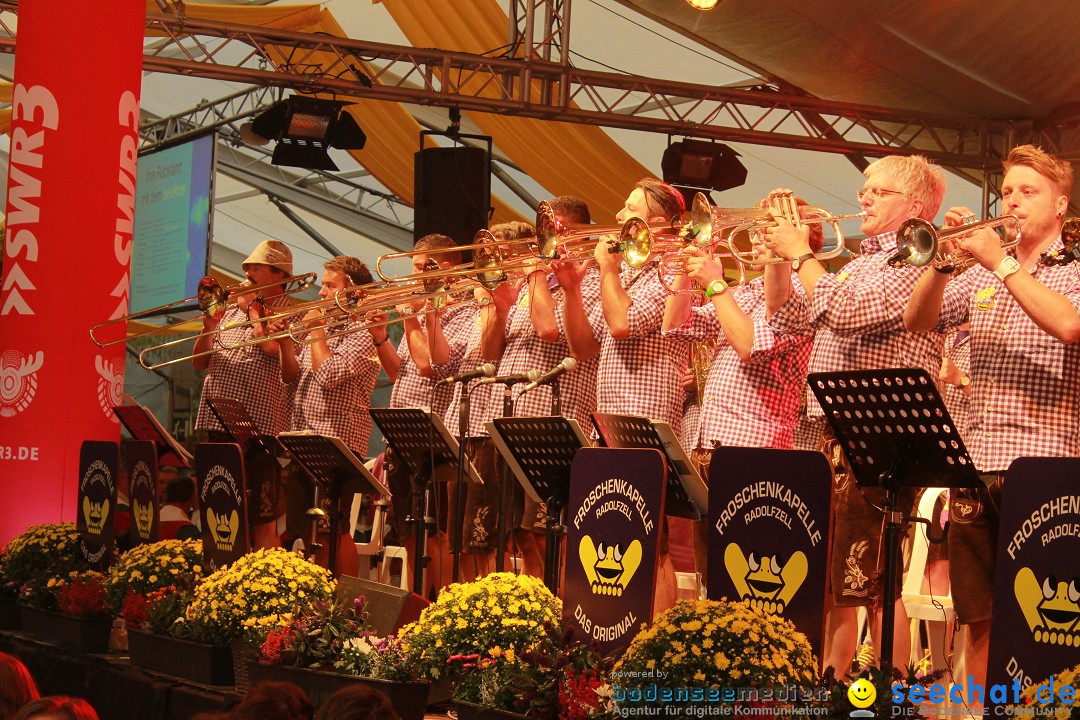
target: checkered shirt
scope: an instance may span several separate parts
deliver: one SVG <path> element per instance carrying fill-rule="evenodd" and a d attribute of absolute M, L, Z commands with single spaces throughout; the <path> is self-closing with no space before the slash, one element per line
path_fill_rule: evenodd
<path fill-rule="evenodd" d="M 369 411 L 371 396 L 381 367 L 370 333 L 365 329 L 355 330 L 355 323 L 343 328 L 354 331 L 347 334 L 335 333 L 329 334 L 326 341 L 332 355 L 321 364 L 317 371 L 312 370 L 310 345 L 298 346 L 299 369 L 294 400 L 292 423 L 292 430 L 310 430 L 319 434 L 339 437 L 354 451 L 366 457 L 372 422 Z"/>
<path fill-rule="evenodd" d="M 642 416 L 667 422 L 676 434 L 680 433 L 684 392 L 681 387 L 681 379 L 686 366 L 687 354 L 685 345 L 662 337 L 661 328 L 667 295 L 657 272 L 657 259 L 655 258 L 638 270 L 622 265 L 620 280 L 632 301 L 628 310 L 629 338 L 618 341 L 607 332 L 602 333 L 597 384 L 597 405 L 600 412 Z M 597 303 L 589 319 L 594 328 L 607 328 L 601 304 Z"/>
<path fill-rule="evenodd" d="M 566 339 L 562 308 L 564 294 L 557 284 L 552 288 L 555 317 L 559 332 L 559 339 L 553 342 L 543 341 L 532 324 L 528 285 L 523 286 L 516 303 L 511 307 L 507 321 L 505 350 L 498 366 L 498 374 L 503 375 L 526 372 L 534 368 L 542 373 L 553 368 L 571 354 Z M 564 417 L 576 420 L 586 433 L 591 426 L 590 416 L 596 409 L 596 390 L 598 357 L 594 357 L 559 377 L 562 412 Z M 514 414 L 519 417 L 544 416 L 551 414 L 551 385 L 544 385 L 525 395 L 516 395 Z M 581 290 L 586 312 L 600 301 L 599 274 L 591 269 L 582 281 Z M 502 411 L 501 392 L 493 409 Z M 513 388 L 519 393 L 524 385 Z"/>
<path fill-rule="evenodd" d="M 465 310 L 453 316 L 453 321 L 444 320 L 444 334 L 450 347 L 450 356 L 446 363 L 433 366 L 436 378 L 440 379 L 452 375 L 473 370 L 486 362 L 481 356 L 481 323 L 477 303 L 469 303 L 463 306 Z M 488 405 L 491 400 L 491 386 L 477 386 L 477 380 L 468 381 L 470 406 L 468 437 L 477 437 L 488 434 L 482 424 L 489 419 Z M 444 424 L 453 436 L 459 437 L 459 408 L 463 383 L 457 383 L 452 386 L 452 396 L 443 418 Z"/>
<path fill-rule="evenodd" d="M 964 440 L 976 467 L 982 472 L 1003 472 L 1019 456 L 1080 456 L 1080 343 L 1065 345 L 1042 330 L 1031 319 L 992 272 L 977 264 L 948 284 L 943 301 L 939 329 L 970 321 L 971 384 L 970 415 Z M 1032 273 L 1037 281 L 1067 298 L 1080 313 L 1080 265 L 1073 263 L 1062 266 L 1038 264 Z M 1051 252 L 1063 249 L 1060 237 L 1047 250 Z"/>
<path fill-rule="evenodd" d="M 693 308 L 685 325 L 666 332 L 668 338 L 695 341 L 721 335 L 705 387 L 700 413 L 700 429 L 694 445 L 689 448 L 711 449 L 718 445 L 784 448 L 791 448 L 812 343 L 809 335 L 777 334 L 767 323 L 763 279 L 757 278 L 748 284 L 732 290 L 734 300 L 754 323 L 754 338 L 749 361 L 743 362 L 736 351 L 724 340 L 721 326 L 712 303 Z"/>
<path fill-rule="evenodd" d="M 967 439 L 966 431 L 970 413 L 970 398 L 962 389 L 949 383 L 939 383 L 942 393 L 943 400 L 950 417 L 967 444 Z M 971 360 L 970 333 L 966 332 L 961 336 L 959 330 L 954 330 L 946 335 L 944 353 L 963 374 L 970 376 Z"/>
<path fill-rule="evenodd" d="M 452 386 L 445 385 L 435 388 L 434 398 L 431 392 L 437 380 L 444 376 L 423 377 L 411 357 L 407 339 L 403 337 L 397 348 L 397 353 L 401 361 L 391 395 L 389 407 L 396 408 L 429 407 L 438 415 L 444 416 L 454 396 L 454 390 Z M 443 368 L 454 362 L 455 346 L 449 339 L 460 319 L 467 322 L 470 309 L 475 313 L 475 305 L 461 304 L 449 308 L 443 313 L 442 320 L 444 332 L 451 347 L 450 359 Z M 429 316 L 425 315 L 418 318 L 422 331 L 426 333 L 426 321 Z M 464 346 L 460 346 L 455 350 L 460 354 L 464 354 Z"/>
<path fill-rule="evenodd" d="M 770 319 L 773 329 L 782 334 L 814 334 L 813 347 L 809 361 L 808 373 L 912 367 L 926 369 L 932 378 L 937 378 L 942 358 L 943 336 L 940 332 L 910 333 L 903 326 L 903 313 L 922 269 L 913 266 L 891 267 L 887 261 L 896 253 L 896 233 L 892 232 L 863 239 L 859 256 L 846 264 L 839 273 L 824 275 L 815 286 L 810 304 L 796 292 Z M 821 407 L 807 387 L 807 420 L 824 430 L 825 420 Z"/>
<path fill-rule="evenodd" d="M 196 419 L 196 429 L 212 431 L 224 431 L 208 404 L 209 398 L 224 397 L 239 401 L 251 417 L 260 433 L 276 435 L 289 427 L 291 401 L 289 389 L 280 383 L 279 362 L 277 357 L 267 355 L 256 345 L 233 349 L 222 349 L 226 346 L 237 344 L 253 338 L 252 325 L 230 328 L 229 325 L 248 320 L 248 315 L 234 306 L 226 311 L 219 326 L 222 330 L 214 338 L 215 353 L 209 356 L 209 366 L 205 376 Z M 266 299 L 267 306 L 280 307 L 288 304 L 288 298 L 282 294 Z"/>

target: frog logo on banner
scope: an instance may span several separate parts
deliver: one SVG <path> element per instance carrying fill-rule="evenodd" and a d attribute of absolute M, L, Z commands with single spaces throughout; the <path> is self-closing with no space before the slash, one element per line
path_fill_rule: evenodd
<path fill-rule="evenodd" d="M 110 505 L 109 497 L 112 493 L 112 475 L 106 463 L 100 460 L 95 460 L 89 466 L 83 476 L 80 489 L 83 496 L 82 505 L 83 519 L 88 533 L 95 536 L 100 536 L 104 527 L 105 522 L 109 515 Z"/>
<path fill-rule="evenodd" d="M 215 465 L 208 471 L 204 484 L 203 501 L 206 507 L 206 517 L 208 528 L 217 550 L 228 553 L 232 552 L 240 527 L 238 508 L 242 502 L 239 487 L 233 475 L 222 465 Z M 219 509 L 216 513 L 213 505 L 218 505 Z M 214 502 L 209 501 L 215 495 Z M 224 501 L 225 507 L 220 507 Z"/>
<path fill-rule="evenodd" d="M 1014 583 L 1014 592 L 1020 608 L 1036 642 L 1076 647 L 1080 647 L 1080 579 L 1061 580 L 1049 575 L 1040 583 L 1035 573 L 1029 567 L 1023 567 L 1017 572 Z"/>
<path fill-rule="evenodd" d="M 11 417 L 26 409 L 34 398 L 37 388 L 37 379 L 36 374 L 43 364 L 44 353 L 39 351 L 24 357 L 21 353 L 9 349 L 0 354 L 0 417 Z"/>
<path fill-rule="evenodd" d="M 110 504 L 108 499 L 98 502 L 92 502 L 88 496 L 84 496 L 83 501 L 83 512 L 88 532 L 94 535 L 100 535 L 109 512 Z"/>
<path fill-rule="evenodd" d="M 624 553 L 622 543 L 611 544 L 601 541 L 594 545 L 592 538 L 588 535 L 584 535 L 579 544 L 579 557 L 593 594 L 621 596 L 641 564 L 643 553 L 642 543 L 635 539 L 626 548 Z"/>
<path fill-rule="evenodd" d="M 123 382 L 123 367 L 117 368 L 118 363 L 114 360 L 108 360 L 99 355 L 95 357 L 95 369 L 98 375 L 97 384 L 97 391 L 99 403 L 106 416 L 114 423 L 119 423 L 119 419 L 111 409 L 122 404 Z"/>
<path fill-rule="evenodd" d="M 153 503 L 141 504 L 133 498 L 132 501 L 132 508 L 135 524 L 140 538 L 149 539 L 153 523 Z"/>
<path fill-rule="evenodd" d="M 802 551 L 795 551 L 782 566 L 778 552 L 768 555 L 753 551 L 746 556 L 737 543 L 729 543 L 725 549 L 724 560 L 725 567 L 741 599 L 753 609 L 781 614 L 804 582 L 808 573 L 808 559 Z"/>

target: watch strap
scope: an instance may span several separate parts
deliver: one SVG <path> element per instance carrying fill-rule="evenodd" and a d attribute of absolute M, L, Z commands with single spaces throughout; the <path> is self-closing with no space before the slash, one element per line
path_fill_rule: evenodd
<path fill-rule="evenodd" d="M 805 262 L 815 257 L 814 252 L 809 252 L 811 253 L 806 253 L 797 257 L 792 260 L 792 268 L 797 271 Z"/>
<path fill-rule="evenodd" d="M 722 293 L 728 289 L 728 285 L 723 279 L 718 279 L 709 283 L 704 292 L 706 299 L 710 299 L 715 295 Z"/>

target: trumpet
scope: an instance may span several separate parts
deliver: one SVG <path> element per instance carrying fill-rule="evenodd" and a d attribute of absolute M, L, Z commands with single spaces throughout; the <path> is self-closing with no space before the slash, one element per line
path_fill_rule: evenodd
<path fill-rule="evenodd" d="M 1022 239 L 1019 219 L 1013 215 L 1005 215 L 1000 217 L 971 222 L 957 226 L 938 230 L 929 222 L 920 218 L 911 218 L 903 222 L 897 231 L 897 251 L 888 261 L 891 266 L 898 267 L 905 264 L 918 267 L 930 265 L 936 268 L 952 267 L 964 271 L 977 261 L 969 252 L 958 248 L 948 253 L 941 252 L 941 244 L 955 237 L 965 235 L 978 229 L 994 229 L 999 235 L 1002 249 L 1014 247 Z"/>
<path fill-rule="evenodd" d="M 497 285 L 507 279 L 512 271 L 521 270 L 532 255 L 535 243 L 533 238 L 524 238 L 508 241 L 500 241 L 488 230 L 482 229 L 474 236 L 474 243 L 447 248 L 436 248 L 428 250 L 384 254 L 376 262 L 376 273 L 387 283 L 409 283 L 422 280 L 428 286 L 441 280 L 473 277 L 488 290 L 494 290 Z M 456 252 L 470 249 L 473 253 L 473 261 L 444 269 L 439 268 L 436 259 L 429 257 L 427 267 L 421 272 L 404 275 L 387 276 L 381 269 L 381 262 L 388 260 L 414 257 L 421 254 L 430 255 Z M 505 247 L 523 246 L 524 251 L 508 252 Z"/>
<path fill-rule="evenodd" d="M 699 244 L 704 244 L 704 236 L 711 236 L 714 244 L 723 243 L 733 258 L 743 265 L 759 265 L 790 262 L 782 257 L 762 258 L 753 249 L 740 249 L 736 246 L 735 235 L 744 231 L 752 235 L 768 228 L 777 226 L 776 218 L 769 210 L 761 208 L 724 208 L 709 205 L 707 197 L 700 193 L 694 199 L 690 224 L 692 233 L 698 238 Z M 813 224 L 827 224 L 832 227 L 836 238 L 835 243 L 831 248 L 815 253 L 815 259 L 826 260 L 839 256 L 846 249 L 844 236 L 840 226 L 841 221 L 866 217 L 866 212 L 835 215 L 823 208 L 811 206 L 798 206 L 792 197 L 788 202 L 781 202 L 780 216 L 797 226 Z"/>
<path fill-rule="evenodd" d="M 1063 224 L 1061 234 L 1064 249 L 1051 253 L 1043 253 L 1040 259 L 1044 264 L 1053 265 L 1064 265 L 1080 259 L 1080 218 L 1074 217 L 1066 220 Z"/>
<path fill-rule="evenodd" d="M 100 340 L 96 333 L 102 328 L 161 313 L 173 308 L 181 309 L 186 312 L 194 309 L 207 318 L 220 319 L 224 314 L 230 302 L 235 302 L 238 296 L 260 293 L 265 290 L 282 286 L 286 288 L 281 294 L 289 295 L 304 291 L 312 286 L 316 279 L 316 273 L 308 273 L 289 277 L 279 282 L 253 286 L 243 283 L 225 288 L 213 277 L 203 277 L 199 282 L 195 296 L 134 313 L 93 325 L 89 330 L 92 341 L 102 348 L 147 335 L 160 334 L 169 328 L 191 320 L 189 318 L 150 328 L 118 339 Z M 182 307 L 196 302 L 196 308 Z"/>

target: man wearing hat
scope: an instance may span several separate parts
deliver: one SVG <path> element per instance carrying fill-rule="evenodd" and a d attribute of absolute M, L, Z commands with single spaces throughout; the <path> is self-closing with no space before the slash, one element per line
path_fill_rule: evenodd
<path fill-rule="evenodd" d="M 232 305 L 219 320 L 203 316 L 203 331 L 194 348 L 192 362 L 196 370 L 206 370 L 195 428 L 205 432 L 209 442 L 228 442 L 232 440 L 212 412 L 208 400 L 212 398 L 230 398 L 240 402 L 253 420 L 258 431 L 265 436 L 275 436 L 289 428 L 291 404 L 287 389 L 279 380 L 279 346 L 273 341 L 233 348 L 263 334 L 261 324 L 240 324 L 260 317 L 261 306 L 272 308 L 286 306 L 288 302 L 284 281 L 292 275 L 292 255 L 290 249 L 280 240 L 268 239 L 261 242 L 242 264 L 246 284 L 253 286 L 272 286 L 258 292 L 258 297 L 250 295 L 238 297 L 236 305 Z M 272 515 L 276 488 L 272 484 L 266 489 L 275 492 L 252 494 L 250 518 Z M 265 482 L 273 482 L 272 466 L 261 472 L 262 462 L 248 462 L 249 486 L 262 488 Z M 262 545 L 259 532 L 256 527 L 256 544 Z M 272 528 L 267 537 L 277 538 Z M 198 355 L 214 349 L 212 354 Z"/>

